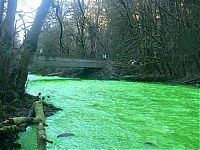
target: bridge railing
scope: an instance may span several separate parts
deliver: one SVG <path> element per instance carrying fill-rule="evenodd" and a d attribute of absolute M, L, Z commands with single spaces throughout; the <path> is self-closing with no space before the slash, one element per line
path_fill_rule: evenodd
<path fill-rule="evenodd" d="M 66 55 L 61 55 L 57 53 L 48 53 L 50 54 L 47 53 L 43 54 L 37 53 L 36 52 L 35 57 L 39 57 L 42 56 L 48 58 L 55 58 L 53 57 L 66 58 L 79 59 L 83 59 L 98 60 L 108 60 L 108 57 L 106 55 L 102 55 L 102 57 L 99 56 L 95 57 L 86 56 L 82 57 L 72 57 L 67 55 L 65 56 Z"/>
<path fill-rule="evenodd" d="M 42 67 L 59 68 L 104 68 L 107 64 L 108 62 L 105 60 L 87 59 L 70 58 L 62 57 L 49 57 L 38 55 L 39 56 L 35 56 L 32 66 Z"/>

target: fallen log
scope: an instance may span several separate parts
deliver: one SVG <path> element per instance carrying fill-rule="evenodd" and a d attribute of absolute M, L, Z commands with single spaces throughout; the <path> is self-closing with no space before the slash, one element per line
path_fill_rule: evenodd
<path fill-rule="evenodd" d="M 0 124 L 0 149 L 9 149 L 20 148 L 21 146 L 21 144 L 15 142 L 21 137 L 18 136 L 19 132 L 25 132 L 26 130 L 26 128 L 24 128 L 21 126 L 27 123 L 32 123 L 34 118 L 26 117 L 16 117 L 14 118 L 10 118 Z"/>
<path fill-rule="evenodd" d="M 43 108 L 43 104 L 42 101 L 37 101 L 32 105 L 34 106 L 35 116 L 36 121 L 38 121 L 38 123 L 41 122 L 44 124 L 45 124 L 45 117 Z"/>
<path fill-rule="evenodd" d="M 15 134 L 20 132 L 24 132 L 26 130 L 24 130 L 18 126 L 16 125 L 12 125 L 8 126 L 4 126 L 0 128 L 0 135 L 10 135 Z"/>
<path fill-rule="evenodd" d="M 16 117 L 14 118 L 10 118 L 6 120 L 1 124 L 6 125 L 20 125 L 26 123 L 30 123 L 34 122 L 35 119 L 31 117 Z"/>
<path fill-rule="evenodd" d="M 46 150 L 46 144 L 47 142 L 52 143 L 53 143 L 52 141 L 48 140 L 47 139 L 46 133 L 45 130 L 45 117 L 43 107 L 43 103 L 40 101 L 36 101 L 33 106 L 34 106 L 35 114 L 35 119 L 38 124 L 37 137 L 37 142 L 38 150 Z"/>
<path fill-rule="evenodd" d="M 45 116 L 43 106 L 43 102 L 41 101 L 36 101 L 33 105 L 32 109 L 31 109 L 29 114 L 28 117 L 18 117 L 10 118 L 0 124 L 0 139 L 3 138 L 3 139 L 8 138 L 13 144 L 14 145 L 16 140 L 19 138 L 18 133 L 26 131 L 26 126 L 30 124 L 38 124 L 37 135 L 37 140 L 38 150 L 46 150 L 46 143 L 53 143 L 53 141 L 48 140 L 46 135 L 45 128 L 46 124 L 45 123 Z M 32 117 L 35 116 L 35 118 Z"/>
<path fill-rule="evenodd" d="M 31 108 L 28 115 L 27 114 L 27 118 L 32 118 L 33 119 L 32 122 L 27 122 L 21 125 L 21 127 L 25 129 L 32 124 L 36 122 L 36 119 L 32 117 L 34 117 L 34 111 L 32 106 Z"/>
<path fill-rule="evenodd" d="M 62 71 L 60 72 L 53 73 L 46 75 L 49 76 L 58 76 L 64 73 L 64 71 Z"/>
<path fill-rule="evenodd" d="M 29 117 L 16 117 L 11 119 L 13 120 L 13 121 L 15 125 L 20 125 L 26 123 L 32 123 L 34 119 L 35 118 Z"/>

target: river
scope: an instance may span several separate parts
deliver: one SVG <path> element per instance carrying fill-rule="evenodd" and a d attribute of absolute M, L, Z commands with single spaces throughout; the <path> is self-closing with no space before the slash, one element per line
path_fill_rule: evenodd
<path fill-rule="evenodd" d="M 43 96 L 50 96 L 50 98 L 46 98 L 45 101 L 63 109 L 52 116 L 46 119 L 48 126 L 46 130 L 48 138 L 54 141 L 54 144 L 48 144 L 46 149 L 51 150 L 82 149 L 80 150 L 101 149 L 109 150 L 114 149 L 173 149 L 199 149 L 199 101 L 199 89 L 185 86 L 176 86 L 161 84 L 156 84 L 119 81 L 82 80 L 73 80 L 56 77 L 45 77 L 30 75 L 27 88 L 27 92 L 36 96 L 40 91 Z M 24 150 L 36 150 L 36 127 L 29 127 L 26 132 L 21 135 L 21 142 Z M 74 136 L 57 138 L 57 135 L 65 132 L 74 134 Z"/>

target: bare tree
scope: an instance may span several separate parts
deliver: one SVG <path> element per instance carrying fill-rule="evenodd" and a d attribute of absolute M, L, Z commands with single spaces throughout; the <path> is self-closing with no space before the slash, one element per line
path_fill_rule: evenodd
<path fill-rule="evenodd" d="M 8 0 L 8 4 L 6 14 L 2 31 L 1 36 L 1 41 L 0 50 L 0 74 L 1 72 L 0 79 L 1 87 L 3 87 L 0 92 L 14 91 L 20 95 L 23 95 L 25 91 L 25 84 L 27 79 L 28 71 L 28 66 L 32 61 L 37 48 L 38 41 L 44 21 L 49 9 L 53 2 L 53 0 L 43 0 L 38 10 L 37 11 L 35 19 L 33 24 L 24 42 L 22 47 L 19 61 L 10 61 L 12 60 L 13 42 L 15 38 L 15 33 L 14 35 L 15 30 L 14 26 L 15 20 L 16 8 L 17 4 L 17 0 Z M 10 63 L 13 62 L 13 64 Z"/>
<path fill-rule="evenodd" d="M 10 62 L 11 60 L 11 56 L 13 48 L 13 44 L 15 28 L 14 27 L 16 10 L 17 4 L 17 0 L 9 0 L 7 6 L 7 10 L 5 19 L 3 21 L 5 22 L 2 24 L 1 38 L 0 44 L 1 42 L 0 49 L 0 82 L 4 90 L 8 90 L 9 87 L 8 82 L 8 77 L 11 66 Z M 0 4 L 3 5 L 3 2 Z M 5 11 L 0 11 L 3 12 Z M 3 9 L 3 6 L 2 7 Z"/>
<path fill-rule="evenodd" d="M 41 29 L 43 25 L 49 9 L 53 2 L 53 0 L 43 0 L 38 10 L 33 24 L 30 31 L 25 40 L 23 48 L 23 52 L 22 52 L 19 66 L 17 74 L 15 89 L 15 90 L 19 90 L 18 93 L 24 93 L 25 91 L 25 84 L 27 79 L 28 71 L 28 66 L 31 62 L 32 63 L 34 55 L 37 49 L 37 47 L 39 36 L 41 32 Z"/>

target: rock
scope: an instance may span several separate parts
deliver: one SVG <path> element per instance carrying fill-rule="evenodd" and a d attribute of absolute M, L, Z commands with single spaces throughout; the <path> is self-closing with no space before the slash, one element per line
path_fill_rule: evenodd
<path fill-rule="evenodd" d="M 154 143 L 147 141 L 144 143 L 145 148 L 155 148 L 156 146 Z"/>
<path fill-rule="evenodd" d="M 143 143 L 146 145 L 155 145 L 153 143 L 146 141 L 148 142 Z"/>
<path fill-rule="evenodd" d="M 21 144 L 17 143 L 14 143 L 14 148 L 21 148 Z"/>
<path fill-rule="evenodd" d="M 63 134 L 59 134 L 57 137 L 57 138 L 60 137 L 65 137 L 76 136 L 72 133 L 61 133 Z"/>

